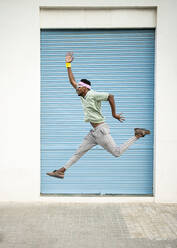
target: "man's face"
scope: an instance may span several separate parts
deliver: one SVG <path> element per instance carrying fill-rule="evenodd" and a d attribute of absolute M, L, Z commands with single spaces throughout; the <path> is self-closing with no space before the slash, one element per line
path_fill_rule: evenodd
<path fill-rule="evenodd" d="M 86 87 L 79 87 L 78 86 L 77 91 L 78 96 L 85 96 L 87 90 Z"/>

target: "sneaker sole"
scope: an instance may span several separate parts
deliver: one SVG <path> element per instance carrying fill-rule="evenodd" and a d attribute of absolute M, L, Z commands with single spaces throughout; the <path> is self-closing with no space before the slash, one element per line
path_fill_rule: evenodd
<path fill-rule="evenodd" d="M 145 129 L 141 128 L 135 128 L 134 127 L 135 133 L 137 129 L 140 129 L 144 131 L 144 135 L 150 134 L 151 133 L 150 130 Z"/>
<path fill-rule="evenodd" d="M 55 174 L 51 174 L 47 173 L 45 174 L 52 177 L 61 178 L 59 179 L 64 179 L 64 176 L 61 176 L 58 174 L 59 175 Z"/>

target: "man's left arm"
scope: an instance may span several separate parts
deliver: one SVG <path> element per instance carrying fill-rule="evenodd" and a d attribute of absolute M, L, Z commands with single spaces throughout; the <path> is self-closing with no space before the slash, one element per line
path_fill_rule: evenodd
<path fill-rule="evenodd" d="M 106 100 L 108 100 L 111 107 L 112 112 L 112 116 L 116 119 L 117 119 L 121 122 L 122 122 L 126 119 L 122 116 L 122 113 L 118 114 L 116 114 L 116 108 L 114 99 L 114 95 L 109 94 L 108 99 Z"/>

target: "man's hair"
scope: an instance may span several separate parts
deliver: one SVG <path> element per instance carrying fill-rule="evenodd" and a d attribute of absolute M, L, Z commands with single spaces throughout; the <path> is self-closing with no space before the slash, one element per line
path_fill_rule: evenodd
<path fill-rule="evenodd" d="M 91 82 L 86 79 L 81 79 L 80 81 L 91 86 Z"/>

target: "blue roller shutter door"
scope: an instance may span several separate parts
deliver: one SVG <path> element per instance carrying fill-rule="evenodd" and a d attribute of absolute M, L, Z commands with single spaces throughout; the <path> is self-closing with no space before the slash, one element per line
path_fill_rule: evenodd
<path fill-rule="evenodd" d="M 51 30 L 43 29 L 41 32 L 41 193 L 48 194 L 144 194 L 151 195 L 153 192 L 153 140 L 154 118 L 154 49 L 155 29 L 97 30 Z M 92 88 L 97 91 L 104 91 L 114 94 L 118 113 L 123 112 L 126 118 L 126 122 L 120 123 L 111 117 L 111 110 L 108 102 L 103 102 L 102 107 L 104 116 L 111 129 L 111 133 L 118 145 L 124 142 L 132 136 L 134 127 L 144 127 L 151 130 L 152 135 L 139 140 L 127 151 L 120 158 L 116 158 L 98 146 L 95 147 L 90 151 L 68 170 L 64 180 L 62 180 L 46 176 L 46 172 L 62 167 L 75 151 L 91 128 L 91 126 L 83 121 L 83 112 L 79 98 L 69 83 L 65 66 L 65 55 L 67 51 L 73 51 L 75 55 L 75 60 L 72 64 L 72 69 L 77 82 L 82 78 L 88 78 L 92 83 Z"/>

